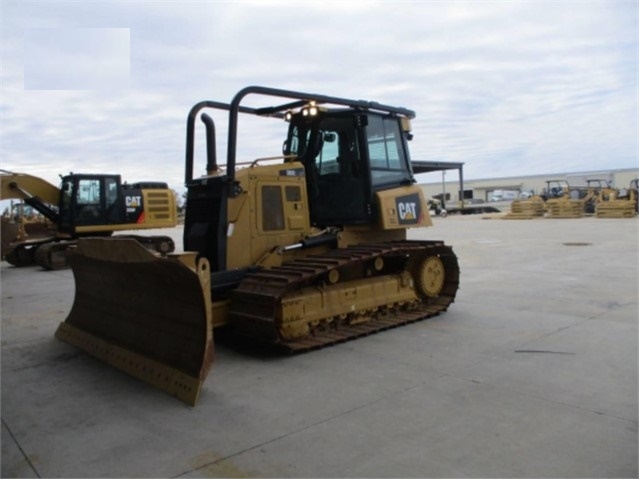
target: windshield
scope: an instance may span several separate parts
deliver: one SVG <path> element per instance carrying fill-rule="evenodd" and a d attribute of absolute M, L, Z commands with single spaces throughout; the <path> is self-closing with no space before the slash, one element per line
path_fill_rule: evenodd
<path fill-rule="evenodd" d="M 303 123 L 292 126 L 288 142 L 288 154 L 294 154 L 308 167 L 316 168 L 318 175 L 337 173 L 358 176 L 366 169 L 366 160 L 360 149 L 360 138 L 365 130 L 365 146 L 368 150 L 368 161 L 372 185 L 375 190 L 413 182 L 403 133 L 397 118 L 393 117 L 369 114 L 366 120 L 367 125 L 365 129 L 355 127 L 352 115 L 336 118 L 325 118 L 316 123 Z"/>
<path fill-rule="evenodd" d="M 394 185 L 413 181 L 408 164 L 408 156 L 404 146 L 403 136 L 396 118 L 374 116 L 370 115 L 367 130 L 367 139 L 372 180 L 374 186 Z"/>

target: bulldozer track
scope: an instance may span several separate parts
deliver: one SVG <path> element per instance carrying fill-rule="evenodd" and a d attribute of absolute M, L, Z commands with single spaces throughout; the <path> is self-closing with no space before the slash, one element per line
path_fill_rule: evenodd
<path fill-rule="evenodd" d="M 401 241 L 362 245 L 332 250 L 287 262 L 280 266 L 254 273 L 246 277 L 233 292 L 230 310 L 231 324 L 244 326 L 236 329 L 239 334 L 251 336 L 255 339 L 272 343 L 290 352 L 300 352 L 320 348 L 435 316 L 445 311 L 455 298 L 459 282 L 459 267 L 452 248 L 439 241 Z M 435 256 L 439 258 L 444 266 L 445 276 L 441 290 L 435 297 L 421 294 L 419 300 L 408 304 L 384 304 L 368 320 L 352 324 L 346 321 L 331 321 L 329 327 L 315 328 L 308 336 L 292 339 L 283 339 L 279 333 L 279 313 L 282 300 L 291 294 L 308 287 L 321 287 L 331 282 L 331 274 L 339 277 L 338 284 L 342 281 L 361 280 L 371 277 L 407 272 L 413 276 L 413 283 L 419 282 L 414 276 L 414 265 L 422 259 Z M 376 272 L 375 261 L 382 257 L 384 266 Z"/>

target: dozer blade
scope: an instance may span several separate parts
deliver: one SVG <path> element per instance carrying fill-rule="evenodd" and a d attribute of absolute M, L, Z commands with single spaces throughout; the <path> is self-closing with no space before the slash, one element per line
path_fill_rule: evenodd
<path fill-rule="evenodd" d="M 133 239 L 81 239 L 76 250 L 69 260 L 74 275 L 76 291 L 73 306 L 66 320 L 60 324 L 55 334 L 57 338 L 73 345 L 103 361 L 179 398 L 190 405 L 196 404 L 204 380 L 212 363 L 213 351 L 209 268 L 207 259 L 195 260 L 195 255 L 177 255 L 160 259 Z"/>

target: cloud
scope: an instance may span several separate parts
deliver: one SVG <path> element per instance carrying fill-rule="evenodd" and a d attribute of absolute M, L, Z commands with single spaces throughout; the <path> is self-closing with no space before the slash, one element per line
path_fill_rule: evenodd
<path fill-rule="evenodd" d="M 413 126 L 412 159 L 464 162 L 466 179 L 600 169 L 637 167 L 637 10 L 635 2 L 291 2 L 52 2 L 6 1 L 2 3 L 2 99 L 1 149 L 3 168 L 43 175 L 51 182 L 66 171 L 120 172 L 128 181 L 160 180 L 180 189 L 183 182 L 185 119 L 191 106 L 204 98 L 227 102 L 244 86 L 255 84 L 400 105 L 417 111 Z M 90 42 L 61 49 L 62 41 L 52 42 L 42 65 L 73 65 L 79 49 L 89 53 L 73 78 L 96 80 L 93 90 L 29 90 L 33 72 L 29 56 L 30 34 L 55 31 L 59 33 L 128 32 L 129 76 L 120 60 L 126 48 L 124 36 L 105 44 L 116 53 L 101 50 L 91 58 Z M 246 126 L 240 139 L 240 160 L 277 154 L 280 150 L 285 127 L 276 121 Z M 218 156 L 224 159 L 226 132 L 224 115 L 218 115 Z M 37 85 L 52 85 L 62 72 L 45 68 Z"/>
<path fill-rule="evenodd" d="M 130 56 L 129 29 L 119 28 L 46 28 L 44 29 L 26 29 L 24 36 L 24 89 L 29 90 L 101 90 L 127 88 L 129 80 Z"/>

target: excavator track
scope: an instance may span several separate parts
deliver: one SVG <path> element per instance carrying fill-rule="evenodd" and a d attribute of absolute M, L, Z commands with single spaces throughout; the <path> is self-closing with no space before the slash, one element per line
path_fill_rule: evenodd
<path fill-rule="evenodd" d="M 4 259 L 10 264 L 17 267 L 22 267 L 33 266 L 37 264 L 36 253 L 44 245 L 54 240 L 54 237 L 44 238 L 32 240 L 28 240 L 11 246 Z"/>
<path fill-rule="evenodd" d="M 68 268 L 68 256 L 72 251 L 77 243 L 78 242 L 72 240 L 70 241 L 55 241 L 44 244 L 38 247 L 35 253 L 35 264 L 46 270 L 56 270 Z"/>
<path fill-rule="evenodd" d="M 319 348 L 435 316 L 445 311 L 455 298 L 459 282 L 459 266 L 452 248 L 438 241 L 402 241 L 351 246 L 305 257 L 247 276 L 233 292 L 229 313 L 231 326 L 237 334 L 274 344 L 292 353 Z M 325 296 L 327 303 L 341 303 L 341 310 L 332 309 L 324 316 L 312 306 Z M 287 332 L 287 320 L 294 316 L 297 331 Z M 356 298 L 366 296 L 369 289 L 373 292 L 363 299 Z"/>

